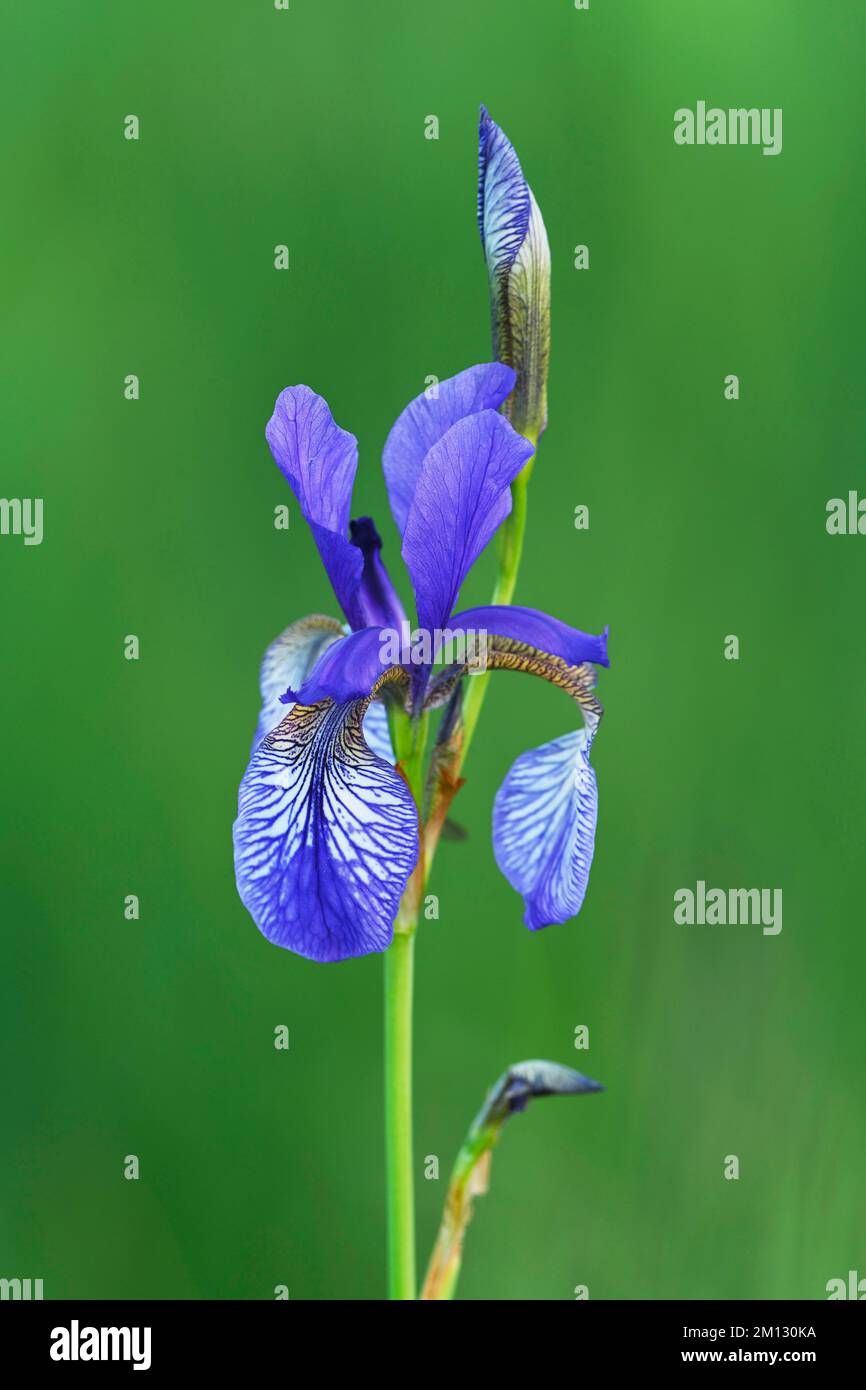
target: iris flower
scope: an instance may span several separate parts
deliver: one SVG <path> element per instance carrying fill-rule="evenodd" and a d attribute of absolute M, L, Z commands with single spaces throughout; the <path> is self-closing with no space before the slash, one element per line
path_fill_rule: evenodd
<path fill-rule="evenodd" d="M 312 615 L 292 624 L 267 649 L 260 673 L 262 705 L 249 765 L 242 781 L 234 833 L 236 876 L 240 896 L 262 933 L 273 943 L 323 963 L 385 950 L 391 942 L 400 899 L 418 860 L 423 832 L 415 799 L 390 746 L 387 712 L 389 702 L 415 722 L 429 710 L 457 701 L 468 667 L 457 663 L 438 669 L 404 651 L 396 663 L 382 658 L 407 617 L 381 558 L 381 540 L 370 518 L 349 521 L 358 442 L 336 423 L 324 399 L 302 384 L 281 392 L 265 436 L 308 524 L 345 620 Z M 488 668 L 533 673 L 566 691 L 582 710 L 582 726 L 518 757 L 496 796 L 493 818 L 494 851 L 501 871 L 525 900 L 525 924 L 532 930 L 573 917 L 583 902 L 593 850 L 598 795 L 589 753 L 602 711 L 593 694 L 595 664 L 607 665 L 606 632 L 594 637 L 532 608 L 492 605 L 459 611 L 458 598 L 464 578 L 511 510 L 511 485 L 534 451 L 500 410 L 515 388 L 516 372 L 502 362 L 476 365 L 441 383 L 436 398 L 421 394 L 399 416 L 384 445 L 383 468 L 392 512 L 403 541 L 401 552 L 414 593 L 418 632 L 485 632 Z"/>

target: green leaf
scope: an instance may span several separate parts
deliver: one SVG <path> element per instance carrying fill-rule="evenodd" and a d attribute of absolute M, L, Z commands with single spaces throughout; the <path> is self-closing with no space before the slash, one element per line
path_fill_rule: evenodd
<path fill-rule="evenodd" d="M 530 1060 L 513 1065 L 498 1079 L 469 1129 L 453 1169 L 439 1230 L 421 1296 L 422 1301 L 447 1300 L 453 1296 L 460 1268 L 465 1231 L 472 1214 L 474 1199 L 488 1191 L 492 1151 L 508 1118 L 525 1110 L 530 1100 L 554 1095 L 582 1095 L 605 1090 L 601 1084 L 568 1067 L 545 1060 Z"/>

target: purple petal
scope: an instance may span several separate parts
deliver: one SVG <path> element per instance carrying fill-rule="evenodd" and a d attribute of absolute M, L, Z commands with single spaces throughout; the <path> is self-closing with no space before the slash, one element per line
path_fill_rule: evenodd
<path fill-rule="evenodd" d="M 485 410 L 456 422 L 430 450 L 422 466 L 405 531 L 402 552 L 413 582 L 420 628 L 429 633 L 446 626 L 464 578 L 511 508 L 510 484 L 533 454 L 532 445 L 513 430 L 504 417 L 493 410 Z"/>
<path fill-rule="evenodd" d="M 359 600 L 363 618 L 362 626 L 399 628 L 406 619 L 406 614 L 386 569 L 380 558 L 382 543 L 374 523 L 368 516 L 350 522 L 351 544 L 362 552 L 363 562 Z"/>
<path fill-rule="evenodd" d="M 493 815 L 493 843 L 498 866 L 513 888 L 525 897 L 524 922 L 530 930 L 567 921 L 579 912 L 585 895 L 593 854 L 597 814 L 597 784 L 588 756 L 595 728 L 588 726 L 525 753 L 516 760 L 496 796 Z"/>
<path fill-rule="evenodd" d="M 420 395 L 403 410 L 389 434 L 383 453 L 383 467 L 393 516 L 400 532 L 404 532 L 412 500 L 424 460 L 431 449 L 458 420 L 486 409 L 498 409 L 514 388 L 515 372 L 498 362 L 471 367 L 439 383 L 435 400 L 426 392 Z"/>
<path fill-rule="evenodd" d="M 266 436 L 275 460 L 289 483 L 308 522 L 345 536 L 348 529 L 352 491 L 357 465 L 357 442 L 354 436 L 337 426 L 326 401 L 304 384 L 284 389 L 277 399 L 273 414 L 266 428 Z"/>
<path fill-rule="evenodd" d="M 456 614 L 451 619 L 450 626 L 506 637 L 538 649 L 542 652 L 561 658 L 572 667 L 588 662 L 608 667 L 607 643 L 608 628 L 596 636 L 577 630 L 541 611 L 524 607 L 491 605 L 473 608 Z"/>
<path fill-rule="evenodd" d="M 357 442 L 353 436 L 336 425 L 326 402 L 307 386 L 300 385 L 282 390 L 276 402 L 274 412 L 266 428 L 266 436 L 274 458 L 293 491 L 303 515 L 310 527 L 333 589 L 352 628 L 365 626 L 360 598 L 364 561 L 361 551 L 350 543 L 347 535 L 352 491 L 357 464 Z"/>
<path fill-rule="evenodd" d="M 401 775 L 369 749 L 360 730 L 367 700 L 341 705 L 325 702 L 311 706 L 296 706 L 256 749 L 240 787 L 238 817 L 234 827 L 236 877 L 240 896 L 262 933 L 274 943 L 318 962 L 334 961 L 384 950 L 390 943 L 399 902 L 418 855 L 418 815 L 411 795 Z"/>
<path fill-rule="evenodd" d="M 293 689 L 286 692 L 286 698 L 308 706 L 325 699 L 332 699 L 341 704 L 370 696 L 377 684 L 392 665 L 387 639 L 387 633 L 375 627 L 369 627 L 349 634 L 327 649 L 298 692 Z"/>

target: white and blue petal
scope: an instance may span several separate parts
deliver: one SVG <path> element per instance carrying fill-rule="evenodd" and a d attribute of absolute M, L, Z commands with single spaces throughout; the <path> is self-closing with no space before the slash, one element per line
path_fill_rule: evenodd
<path fill-rule="evenodd" d="M 363 722 L 363 732 L 366 742 L 376 756 L 393 765 L 396 760 L 393 748 L 387 712 L 382 701 L 374 700 L 370 704 Z"/>
<path fill-rule="evenodd" d="M 513 888 L 524 896 L 524 922 L 531 930 L 566 921 L 578 914 L 585 896 L 593 854 L 597 816 L 597 783 L 589 758 L 592 735 L 586 727 L 566 734 L 517 758 L 495 798 L 493 818 L 493 842 L 497 864 Z"/>
<path fill-rule="evenodd" d="M 514 148 L 501 129 L 482 105 L 479 124 L 478 172 L 478 224 L 490 277 L 507 276 L 526 238 L 531 214 L 530 191 Z"/>
<path fill-rule="evenodd" d="M 385 950 L 390 943 L 400 898 L 417 860 L 419 846 L 417 809 L 404 779 L 368 746 L 361 730 L 370 697 L 341 705 L 329 700 L 313 705 L 296 705 L 255 750 L 240 788 L 238 815 L 234 828 L 236 877 L 240 896 L 262 933 L 274 943 L 318 962 L 334 961 Z"/>
<path fill-rule="evenodd" d="M 535 647 L 518 637 L 488 634 L 487 667 L 536 674 L 568 693 L 583 713 L 583 727 L 517 757 L 496 796 L 493 815 L 493 844 L 498 865 L 509 882 L 525 899 L 524 923 L 532 930 L 566 921 L 579 912 L 585 896 L 593 854 L 597 817 L 597 785 L 589 754 L 603 711 L 594 694 L 596 674 L 594 660 L 607 664 L 606 633 L 595 639 L 537 613 L 530 620 L 540 632 L 544 621 L 555 625 L 550 634 L 561 648 L 578 654 L 580 664 L 570 664 L 566 658 Z M 528 610 L 523 610 L 524 617 L 516 626 L 525 634 Z M 593 644 L 591 658 L 580 656 L 587 643 Z"/>

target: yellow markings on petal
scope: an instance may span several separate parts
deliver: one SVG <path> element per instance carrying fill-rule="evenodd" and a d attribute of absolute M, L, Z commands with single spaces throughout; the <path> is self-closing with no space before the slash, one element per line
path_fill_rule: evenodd
<path fill-rule="evenodd" d="M 537 675 L 566 692 L 582 709 L 587 722 L 594 730 L 601 717 L 604 709 L 593 693 L 596 682 L 596 670 L 592 663 L 583 663 L 576 666 L 570 665 L 563 659 L 513 639 L 492 635 L 488 640 L 487 663 L 489 669 L 512 670 Z"/>
<path fill-rule="evenodd" d="M 604 709 L 593 693 L 596 682 L 596 670 L 594 664 L 569 665 L 565 660 L 522 642 L 499 635 L 488 634 L 486 645 L 486 666 L 488 670 L 509 670 L 536 675 L 563 690 L 581 707 L 587 724 L 595 731 Z M 467 663 L 446 667 L 432 680 L 424 709 L 436 709 L 446 703 L 461 680 L 469 671 Z"/>

